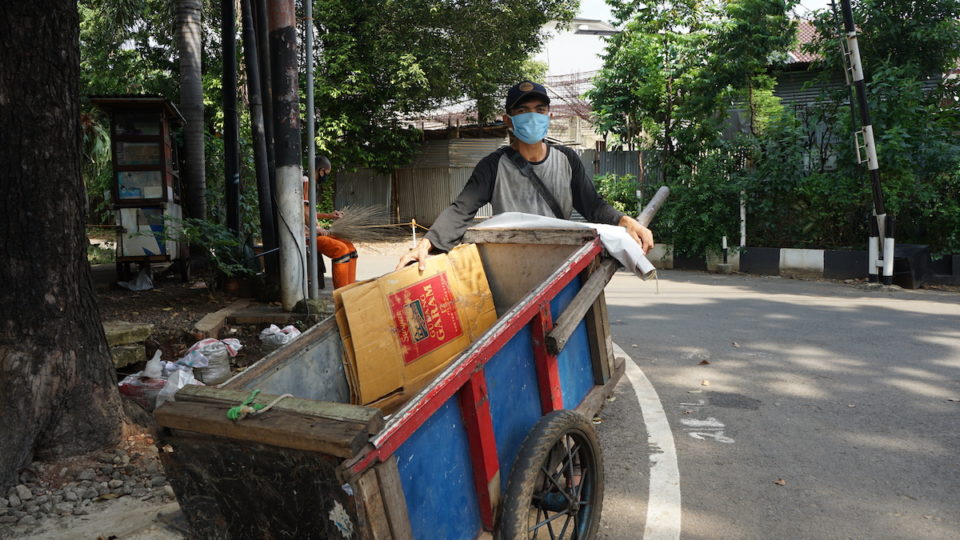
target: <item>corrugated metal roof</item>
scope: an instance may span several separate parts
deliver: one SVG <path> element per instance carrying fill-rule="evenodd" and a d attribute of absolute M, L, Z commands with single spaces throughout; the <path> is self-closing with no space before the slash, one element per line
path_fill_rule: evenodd
<path fill-rule="evenodd" d="M 361 169 L 356 172 L 342 173 L 336 173 L 335 208 L 341 208 L 348 205 L 357 206 L 381 206 L 389 212 L 391 200 L 391 180 L 390 175 L 381 173 L 370 169 Z"/>
<path fill-rule="evenodd" d="M 397 186 L 400 220 L 409 221 L 412 217 L 419 223 L 425 226 L 431 225 L 442 210 L 448 206 L 456 195 L 451 195 L 449 167 L 440 168 L 406 168 L 397 170 Z"/>
<path fill-rule="evenodd" d="M 413 162 L 402 169 L 435 168 L 449 166 L 449 148 L 450 140 L 429 140 L 422 143 L 415 156 Z"/>
<path fill-rule="evenodd" d="M 499 148 L 508 144 L 508 138 L 473 138 L 471 139 L 451 139 L 449 142 L 449 166 L 454 168 L 463 167 L 472 169 L 480 160 Z"/>
<path fill-rule="evenodd" d="M 841 79 L 836 79 L 826 83 L 826 87 L 820 84 L 804 86 L 820 74 L 816 72 L 803 71 L 801 72 L 785 72 L 778 77 L 777 84 L 774 90 L 774 95 L 781 98 L 781 105 L 788 106 L 804 105 L 823 101 L 821 95 L 824 91 L 831 92 L 845 87 L 845 82 Z"/>

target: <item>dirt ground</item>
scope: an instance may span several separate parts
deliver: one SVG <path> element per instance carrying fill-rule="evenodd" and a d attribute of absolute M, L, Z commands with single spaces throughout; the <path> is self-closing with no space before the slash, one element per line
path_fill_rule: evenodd
<path fill-rule="evenodd" d="M 128 424 L 123 440 L 114 451 L 137 467 L 129 477 L 140 477 L 151 486 L 145 494 L 101 495 L 73 514 L 68 512 L 46 516 L 29 525 L 0 525 L 0 538 L 11 537 L 47 540 L 66 538 L 113 538 L 131 540 L 180 540 L 189 536 L 189 528 L 170 487 L 156 478 L 163 474 L 157 459 L 157 450 L 150 424 L 152 417 L 134 404 L 127 404 L 127 409 L 135 412 L 136 419 L 148 425 Z M 197 340 L 191 330 L 200 319 L 231 304 L 241 297 L 221 291 L 210 291 L 202 281 L 181 282 L 177 273 L 164 276 L 157 268 L 153 289 L 135 292 L 116 286 L 112 263 L 96 271 L 98 307 L 102 321 L 118 320 L 154 324 L 152 335 L 145 343 L 148 359 L 159 348 L 164 360 L 173 361 L 182 357 Z M 84 470 L 97 470 L 99 477 L 103 454 L 96 453 L 53 463 L 33 464 L 46 472 L 37 477 L 35 491 L 53 497 L 76 485 L 77 476 Z M 409 240 L 356 244 L 361 254 L 361 279 L 389 271 L 399 256 L 409 248 Z M 238 338 L 243 346 L 232 362 L 235 371 L 251 365 L 265 355 L 260 346 L 259 334 L 263 325 L 226 325 L 220 337 Z M 143 368 L 143 363 L 118 369 L 118 380 Z"/>

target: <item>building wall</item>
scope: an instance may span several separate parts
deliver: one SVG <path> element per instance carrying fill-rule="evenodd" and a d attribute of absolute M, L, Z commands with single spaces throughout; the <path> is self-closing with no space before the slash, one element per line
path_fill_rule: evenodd
<path fill-rule="evenodd" d="M 390 175 L 369 169 L 362 169 L 356 172 L 342 173 L 336 173 L 335 177 L 336 185 L 334 204 L 336 208 L 342 208 L 346 206 L 379 206 L 389 210 L 391 199 L 391 180 Z"/>

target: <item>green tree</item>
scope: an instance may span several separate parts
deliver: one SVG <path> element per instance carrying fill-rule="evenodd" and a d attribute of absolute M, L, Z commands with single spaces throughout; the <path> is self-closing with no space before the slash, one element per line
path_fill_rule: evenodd
<path fill-rule="evenodd" d="M 400 119 L 450 103 L 475 100 L 479 119 L 491 119 L 498 110 L 500 92 L 526 74 L 527 58 L 543 45 L 542 25 L 551 20 L 567 21 L 573 17 L 575 0 L 521 0 L 452 2 L 444 0 L 389 1 L 370 3 L 341 0 L 318 0 L 315 5 L 319 52 L 317 58 L 316 101 L 318 121 L 317 138 L 321 151 L 337 157 L 339 163 L 389 170 L 410 160 L 419 135 L 411 128 L 405 128 Z"/>
<path fill-rule="evenodd" d="M 736 231 L 736 220 L 725 216 L 737 216 L 738 192 L 733 183 L 742 159 L 742 151 L 721 139 L 728 108 L 735 103 L 748 104 L 753 129 L 762 130 L 762 122 L 778 107 L 768 99 L 772 80 L 764 76 L 771 62 L 788 50 L 794 39 L 794 25 L 787 14 L 795 2 L 778 0 L 696 0 L 637 2 L 610 0 L 614 15 L 625 30 L 609 39 L 602 68 L 590 94 L 600 131 L 613 137 L 613 145 L 651 149 L 659 155 L 660 182 L 670 186 L 674 196 L 658 217 L 658 238 L 673 243 L 680 253 L 700 253 Z"/>
<path fill-rule="evenodd" d="M 202 80 L 202 55 L 201 22 L 202 0 L 177 0 L 176 9 L 176 38 L 180 71 L 180 108 L 186 122 L 184 132 L 182 182 L 185 193 L 185 204 L 186 215 L 200 220 L 206 216 L 205 195 L 206 187 L 204 167 L 205 156 L 204 133 L 204 100 Z"/>
<path fill-rule="evenodd" d="M 865 0 L 855 5 L 855 19 L 861 32 L 858 40 L 867 77 L 867 97 L 876 138 L 883 192 L 888 213 L 897 217 L 897 242 L 930 244 L 935 253 L 960 252 L 960 148 L 954 135 L 960 130 L 960 93 L 954 80 L 940 76 L 960 60 L 960 47 L 954 37 L 960 30 L 960 2 L 953 0 L 924 2 Z M 836 12 L 825 10 L 813 18 L 819 37 L 808 49 L 822 58 L 812 67 L 821 74 L 816 84 L 824 89 L 818 102 L 785 114 L 768 133 L 755 141 L 751 157 L 754 169 L 741 175 L 748 195 L 748 226 L 753 245 L 842 248 L 864 248 L 872 202 L 866 168 L 859 164 L 851 140 L 860 122 L 849 106 L 849 90 L 831 91 L 830 81 L 844 80 L 838 44 L 842 37 L 842 24 Z"/>

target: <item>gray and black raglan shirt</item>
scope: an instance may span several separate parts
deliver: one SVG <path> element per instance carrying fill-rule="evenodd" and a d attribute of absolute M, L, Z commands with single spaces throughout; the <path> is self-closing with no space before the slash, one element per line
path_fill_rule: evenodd
<path fill-rule="evenodd" d="M 464 188 L 455 201 L 439 215 L 426 236 L 437 249 L 448 251 L 457 245 L 479 209 L 489 201 L 494 215 L 512 211 L 554 217 L 554 213 L 529 179 L 523 175 L 507 154 L 508 147 L 502 147 L 484 158 L 478 163 Z M 574 208 L 590 222 L 616 225 L 624 214 L 613 208 L 599 195 L 587 174 L 579 157 L 569 148 L 557 145 L 548 145 L 547 156 L 543 161 L 531 164 L 533 169 L 557 200 L 563 212 L 564 219 L 569 219 Z"/>

